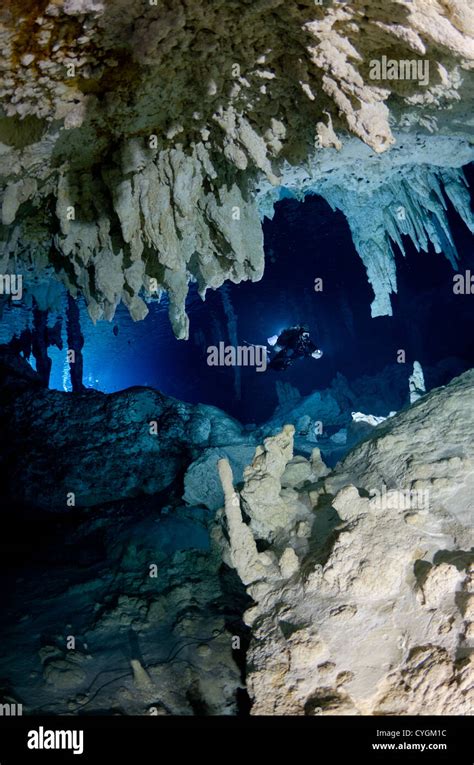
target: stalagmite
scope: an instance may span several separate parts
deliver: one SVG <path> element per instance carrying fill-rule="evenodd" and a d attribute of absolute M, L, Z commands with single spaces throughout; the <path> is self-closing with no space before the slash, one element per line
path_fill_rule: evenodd
<path fill-rule="evenodd" d="M 415 361 L 413 367 L 413 372 L 409 379 L 409 387 L 410 403 L 413 404 L 426 393 L 423 371 L 421 365 L 418 361 Z"/>
<path fill-rule="evenodd" d="M 138 659 L 131 659 L 130 663 L 132 669 L 135 685 L 140 689 L 149 691 L 153 689 L 153 684 L 148 674 Z"/>
<path fill-rule="evenodd" d="M 221 459 L 218 463 L 219 474 L 225 497 L 225 512 L 230 542 L 230 550 L 231 560 L 244 584 L 250 584 L 268 576 L 271 567 L 271 558 L 264 553 L 258 553 L 257 547 L 252 532 L 242 519 L 239 496 L 233 487 L 233 481 L 232 470 L 227 459 Z"/>
<path fill-rule="evenodd" d="M 464 404 L 473 395 L 474 375 L 473 369 L 431 393 L 384 424 L 384 429 L 352 450 L 334 471 L 322 477 L 318 484 L 294 483 L 292 491 L 309 511 L 304 521 L 288 523 L 265 553 L 279 557 L 280 570 L 269 569 L 266 576 L 247 588 L 254 602 L 243 617 L 253 633 L 247 657 L 247 682 L 254 715 L 435 714 L 468 715 L 472 710 L 472 668 L 466 635 L 471 634 L 472 564 L 467 551 L 472 541 L 471 525 L 474 410 Z M 260 484 L 279 482 L 282 500 L 291 508 L 294 496 L 282 494 L 288 481 L 280 477 L 280 464 L 290 457 L 281 440 L 275 439 L 269 449 L 257 451 Z M 247 495 L 256 478 L 255 468 L 246 475 L 240 497 Z M 309 537 L 303 565 L 299 565 L 297 541 Z M 227 486 L 226 501 L 233 512 L 231 476 L 222 474 Z M 260 536 L 249 524 L 246 528 L 248 549 L 255 549 L 253 539 Z M 453 452 L 446 460 L 446 443 Z"/>

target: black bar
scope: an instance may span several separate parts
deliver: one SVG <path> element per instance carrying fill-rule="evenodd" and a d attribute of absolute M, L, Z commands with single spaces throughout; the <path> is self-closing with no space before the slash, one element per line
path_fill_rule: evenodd
<path fill-rule="evenodd" d="M 320 763 L 329 761 L 354 763 L 355 758 L 363 762 L 388 762 L 449 763 L 453 765 L 473 765 L 473 722 L 471 717 L 361 717 L 324 716 L 302 717 L 174 717 L 167 716 L 127 717 L 115 716 L 13 717 L 0 719 L 0 765 L 22 765 L 30 763 L 88 763 L 129 762 L 133 765 L 164 760 L 178 762 L 180 757 L 192 755 L 197 761 L 208 756 L 211 750 L 217 759 L 224 761 L 242 751 L 247 765 L 249 752 L 266 753 L 265 763 L 275 750 L 280 763 L 284 757 L 283 752 L 290 746 L 292 762 L 300 758 L 302 762 Z M 27 742 L 44 745 L 67 743 L 71 749 L 29 749 Z M 58 739 L 47 731 L 71 731 Z M 83 732 L 83 753 L 78 753 L 81 746 L 79 731 Z M 73 730 L 78 737 L 73 739 Z"/>

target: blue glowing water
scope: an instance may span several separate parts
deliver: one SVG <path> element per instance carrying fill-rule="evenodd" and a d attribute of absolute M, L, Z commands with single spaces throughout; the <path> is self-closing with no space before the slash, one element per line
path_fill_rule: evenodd
<path fill-rule="evenodd" d="M 245 422 L 260 422 L 269 417 L 277 404 L 276 380 L 290 383 L 303 394 L 327 387 L 339 372 L 350 380 L 366 375 L 377 375 L 386 365 L 395 363 L 398 349 L 406 350 L 407 372 L 415 359 L 428 366 L 448 357 L 458 357 L 460 369 L 474 366 L 474 342 L 467 328 L 472 325 L 472 296 L 453 296 L 452 283 L 453 271 L 443 255 L 417 253 L 409 244 L 406 258 L 397 257 L 398 293 L 393 299 L 394 317 L 370 318 L 370 305 L 373 295 L 366 278 L 365 270 L 353 246 L 347 223 L 341 213 L 333 213 L 323 199 L 309 196 L 304 203 L 288 198 L 278 203 L 274 220 L 264 222 L 266 270 L 260 283 L 227 284 L 219 290 L 208 292 L 204 303 L 198 295 L 195 285 L 191 285 L 187 308 L 190 319 L 189 341 L 178 341 L 173 336 L 167 314 L 167 299 L 149 304 L 149 314 L 142 322 L 133 322 L 124 306 L 119 306 L 113 322 L 99 321 L 94 327 L 83 301 L 79 299 L 81 326 L 84 337 L 84 384 L 108 393 L 137 385 L 152 386 L 179 399 L 217 405 Z M 207 348 L 220 342 L 265 343 L 268 337 L 295 323 L 308 323 L 315 343 L 325 351 L 321 361 L 303 360 L 283 374 L 256 372 L 255 368 L 242 368 L 237 382 L 233 368 L 207 366 Z M 51 388 L 70 390 L 69 372 L 66 357 L 66 294 L 59 311 L 48 316 L 52 326 L 58 315 L 63 316 L 63 350 L 52 347 L 48 350 L 52 361 Z M 0 327 L 0 342 L 5 342 L 32 322 L 31 312 L 26 306 L 6 307 Z M 451 226 L 461 257 L 460 271 L 474 267 L 472 236 L 454 215 Z M 324 290 L 317 293 L 314 288 L 315 278 L 323 278 Z"/>

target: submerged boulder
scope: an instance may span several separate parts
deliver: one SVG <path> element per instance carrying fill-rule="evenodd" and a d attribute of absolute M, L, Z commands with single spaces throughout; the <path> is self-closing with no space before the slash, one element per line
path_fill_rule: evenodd
<path fill-rule="evenodd" d="M 217 510 L 224 505 L 224 495 L 218 474 L 218 460 L 226 456 L 231 464 L 235 481 L 240 482 L 243 476 L 244 468 L 251 463 L 255 450 L 255 445 L 242 444 L 208 449 L 194 462 L 190 466 L 185 475 L 184 482 L 185 492 L 183 497 L 185 501 L 191 504 L 203 505 L 211 510 Z"/>
<path fill-rule="evenodd" d="M 237 421 L 215 407 L 183 403 L 150 388 L 137 387 L 111 394 L 106 394 L 90 389 L 74 394 L 43 388 L 37 376 L 27 363 L 17 359 L 14 363 L 6 355 L 2 362 L 6 387 L 0 388 L 2 438 L 9 448 L 1 455 L 1 467 L 4 477 L 2 492 L 5 500 L 56 512 L 60 512 L 134 496 L 155 494 L 169 487 L 201 453 L 203 448 L 245 444 L 251 439 Z"/>

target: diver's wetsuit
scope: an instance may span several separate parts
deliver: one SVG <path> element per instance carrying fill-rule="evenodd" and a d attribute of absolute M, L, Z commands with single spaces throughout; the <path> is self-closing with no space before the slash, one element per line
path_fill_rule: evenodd
<path fill-rule="evenodd" d="M 278 371 L 285 371 L 297 358 L 311 357 L 314 352 L 318 351 L 317 346 L 311 341 L 308 328 L 304 326 L 295 326 L 285 330 L 279 335 L 274 348 L 279 352 L 270 360 L 269 368 Z"/>

